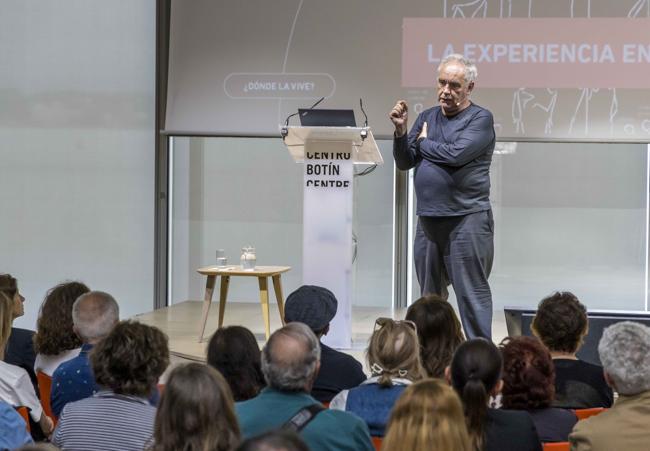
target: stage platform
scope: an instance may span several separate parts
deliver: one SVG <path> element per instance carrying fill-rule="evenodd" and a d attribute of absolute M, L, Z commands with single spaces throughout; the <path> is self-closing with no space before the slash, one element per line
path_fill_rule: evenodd
<path fill-rule="evenodd" d="M 174 361 L 190 360 L 195 361 L 205 361 L 205 349 L 210 336 L 217 329 L 218 317 L 218 302 L 213 302 L 209 314 L 204 342 L 198 343 L 199 324 L 201 316 L 202 301 L 185 301 L 171 306 L 135 316 L 137 320 L 159 328 L 168 335 L 170 351 Z M 376 307 L 352 307 L 352 328 L 353 348 L 345 351 L 364 363 L 364 352 L 373 329 L 375 319 L 382 316 L 403 319 L 406 309 L 396 309 Z M 241 325 L 251 330 L 255 335 L 261 348 L 265 341 L 261 308 L 259 303 L 228 302 L 223 325 Z M 503 310 L 494 313 L 493 328 L 493 337 L 496 344 L 507 334 Z M 270 313 L 271 331 L 279 328 L 281 324 L 276 304 L 271 304 Z"/>

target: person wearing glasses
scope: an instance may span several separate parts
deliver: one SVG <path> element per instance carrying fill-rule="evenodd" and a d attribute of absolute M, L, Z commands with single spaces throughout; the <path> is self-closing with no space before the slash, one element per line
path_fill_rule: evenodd
<path fill-rule="evenodd" d="M 426 259 L 426 264 L 416 260 L 416 268 L 431 272 L 424 275 L 418 273 L 422 294 L 438 294 L 447 300 L 448 294 L 447 288 L 450 283 L 456 295 L 462 324 L 468 338 L 482 337 L 491 339 L 492 299 L 488 278 L 492 267 L 494 249 L 493 242 L 494 223 L 489 199 L 490 183 L 489 173 L 495 141 L 492 113 L 470 101 L 477 74 L 477 67 L 462 55 L 452 54 L 442 59 L 438 68 L 437 87 L 438 105 L 421 112 L 408 134 L 408 104 L 400 99 L 391 111 L 389 116 L 395 127 L 393 154 L 398 170 L 409 170 L 415 167 L 414 180 L 419 224 L 428 240 L 418 239 L 415 243 L 415 253 L 419 260 Z"/>
<path fill-rule="evenodd" d="M 384 436 L 390 413 L 396 401 L 405 389 L 414 382 L 424 378 L 426 374 L 420 359 L 420 349 L 415 324 L 410 321 L 395 321 L 389 318 L 378 318 L 375 324 L 375 329 L 371 337 L 367 351 L 368 363 L 372 376 L 357 387 L 343 391 L 333 398 L 330 404 L 330 409 L 341 410 L 351 412 L 364 420 L 368 426 L 372 436 L 380 437 Z"/>

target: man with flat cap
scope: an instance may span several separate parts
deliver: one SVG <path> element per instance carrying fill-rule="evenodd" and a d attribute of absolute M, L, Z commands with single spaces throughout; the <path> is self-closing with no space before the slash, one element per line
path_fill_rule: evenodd
<path fill-rule="evenodd" d="M 285 305 L 285 323 L 300 322 L 306 324 L 319 339 L 328 333 L 330 324 L 336 313 L 338 304 L 337 299 L 331 291 L 322 287 L 310 285 L 303 285 L 288 296 Z M 311 395 L 320 402 L 328 403 L 340 391 L 357 386 L 366 379 L 361 363 L 349 355 L 335 350 L 320 342 L 321 352 L 321 363 L 320 370 L 313 385 Z"/>

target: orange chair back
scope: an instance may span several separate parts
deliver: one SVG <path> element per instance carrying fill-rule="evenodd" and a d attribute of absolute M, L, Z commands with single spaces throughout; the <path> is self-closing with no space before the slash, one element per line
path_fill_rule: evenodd
<path fill-rule="evenodd" d="M 557 442 L 555 443 L 544 443 L 543 446 L 543 451 L 570 451 L 570 443 L 568 442 Z"/>
<path fill-rule="evenodd" d="M 574 410 L 574 411 L 579 420 L 582 420 L 599 414 L 607 410 L 606 408 L 599 407 L 597 408 L 578 409 Z"/>
<path fill-rule="evenodd" d="M 29 420 L 29 412 L 27 407 L 23 406 L 20 406 L 15 408 L 16 410 L 24 420 L 26 423 L 26 428 L 28 432 L 32 432 L 31 431 Z"/>
<path fill-rule="evenodd" d="M 51 408 L 50 397 L 52 381 L 52 377 L 40 371 L 37 374 L 37 378 L 39 389 L 40 399 L 41 405 L 45 414 L 51 418 L 55 425 L 57 420 L 53 414 Z"/>
<path fill-rule="evenodd" d="M 382 443 L 383 437 L 379 437 L 373 436 L 371 438 L 376 451 L 380 451 Z"/>

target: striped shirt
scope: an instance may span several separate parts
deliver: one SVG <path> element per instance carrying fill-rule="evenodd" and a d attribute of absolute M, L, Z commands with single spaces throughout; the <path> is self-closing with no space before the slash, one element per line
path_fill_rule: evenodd
<path fill-rule="evenodd" d="M 63 409 L 52 440 L 53 444 L 67 451 L 141 451 L 152 439 L 156 409 L 150 405 L 146 399 L 127 395 L 119 395 L 107 390 L 103 390 L 88 398 L 67 404 Z"/>

